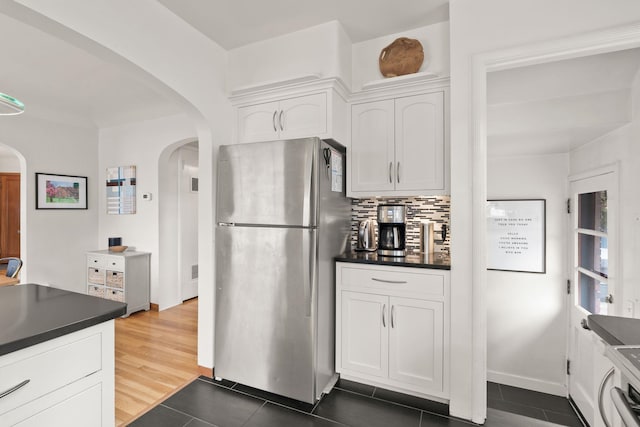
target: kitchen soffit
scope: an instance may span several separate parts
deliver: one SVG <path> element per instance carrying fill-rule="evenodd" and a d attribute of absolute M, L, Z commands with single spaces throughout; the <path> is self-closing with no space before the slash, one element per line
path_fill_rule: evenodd
<path fill-rule="evenodd" d="M 335 0 L 327 0 L 320 2 L 312 2 L 296 0 L 274 0 L 266 1 L 244 0 L 194 0 L 190 1 L 178 0 L 160 0 L 158 1 L 189 24 L 227 50 L 242 46 L 332 21 L 339 21 L 354 43 L 439 22 L 449 21 L 449 0 L 351 0 L 347 1 Z"/>

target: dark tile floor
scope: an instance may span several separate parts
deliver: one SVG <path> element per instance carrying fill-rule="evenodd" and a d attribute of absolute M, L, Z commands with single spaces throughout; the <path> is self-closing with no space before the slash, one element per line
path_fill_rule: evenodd
<path fill-rule="evenodd" d="M 570 404 L 568 399 L 561 397 L 538 392 L 490 382 L 489 381 L 487 391 L 487 399 L 488 407 L 499 410 L 532 418 L 546 421 L 565 426 L 578 427 L 582 427 L 583 425 Z"/>
<path fill-rule="evenodd" d="M 314 406 L 227 381 L 213 381 L 205 377 L 201 377 L 132 423 L 132 427 L 195 427 L 206 426 L 229 427 L 334 427 L 342 426 L 363 427 L 469 427 L 475 425 L 466 421 L 449 417 L 447 405 L 348 381 L 341 380 L 333 391 L 324 397 Z M 485 426 L 492 427 L 511 427 L 554 426 L 540 417 L 540 421 L 490 408 Z M 500 386 L 489 388 L 494 401 L 506 401 Z M 566 415 L 558 406 L 553 414 Z"/>

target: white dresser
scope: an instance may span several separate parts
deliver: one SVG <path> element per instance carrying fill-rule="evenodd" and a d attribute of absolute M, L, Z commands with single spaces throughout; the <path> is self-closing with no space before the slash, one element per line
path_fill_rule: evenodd
<path fill-rule="evenodd" d="M 121 253 L 111 252 L 107 250 L 93 251 L 87 253 L 87 294 L 116 301 L 127 303 L 127 311 L 125 317 L 139 310 L 149 310 L 150 306 L 150 252 L 126 251 Z"/>

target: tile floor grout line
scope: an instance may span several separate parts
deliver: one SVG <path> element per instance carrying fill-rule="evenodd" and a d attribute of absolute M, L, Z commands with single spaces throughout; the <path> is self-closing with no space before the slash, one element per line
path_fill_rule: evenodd
<path fill-rule="evenodd" d="M 203 422 L 206 424 L 211 425 L 215 427 L 215 424 L 212 424 L 207 421 L 204 420 L 193 415 L 179 410 L 175 408 L 171 407 L 163 403 L 162 402 L 157 406 L 162 406 L 175 412 L 192 418 L 187 424 L 196 419 L 199 421 Z"/>
<path fill-rule="evenodd" d="M 250 421 L 256 414 L 260 409 L 264 408 L 267 403 L 267 401 L 265 400 L 262 405 L 251 414 L 248 418 L 242 425 L 241 427 L 246 426 Z"/>

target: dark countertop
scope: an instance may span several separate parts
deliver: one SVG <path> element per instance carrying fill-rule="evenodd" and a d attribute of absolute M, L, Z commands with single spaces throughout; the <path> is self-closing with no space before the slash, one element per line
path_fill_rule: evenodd
<path fill-rule="evenodd" d="M 607 344 L 616 346 L 623 345 L 640 345 L 640 319 L 629 318 L 603 315 L 588 315 L 587 320 L 588 327 L 602 338 Z"/>
<path fill-rule="evenodd" d="M 340 262 L 345 262 L 397 266 L 450 270 L 450 257 L 444 254 L 437 254 L 431 253 L 427 255 L 421 254 L 411 254 L 404 257 L 386 257 L 380 256 L 375 252 L 354 251 L 345 253 L 335 257 L 335 261 Z"/>
<path fill-rule="evenodd" d="M 96 297 L 35 284 L 20 285 L 0 287 L 0 356 L 74 332 L 121 316 L 126 313 L 126 304 Z"/>

